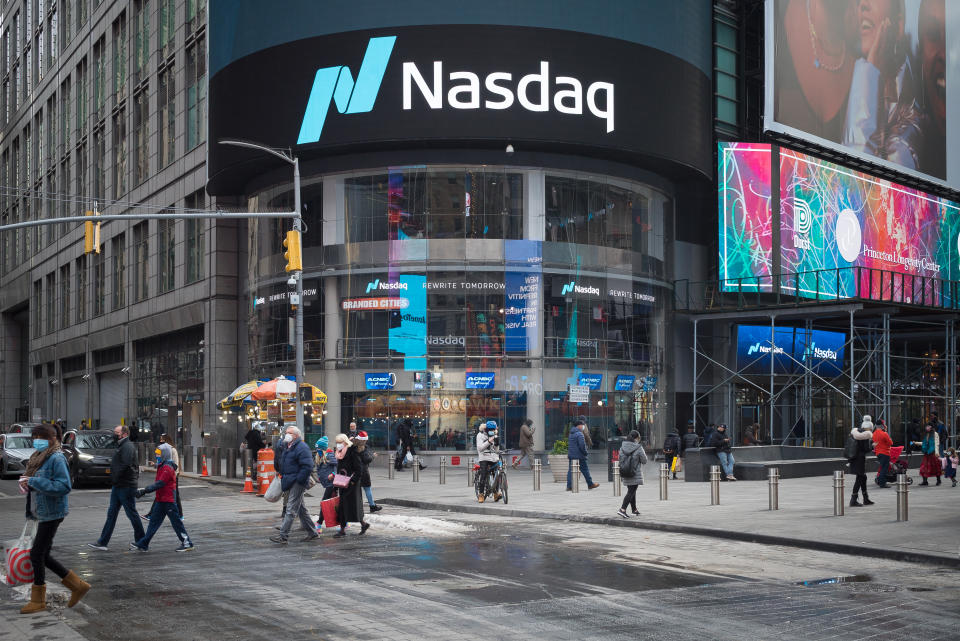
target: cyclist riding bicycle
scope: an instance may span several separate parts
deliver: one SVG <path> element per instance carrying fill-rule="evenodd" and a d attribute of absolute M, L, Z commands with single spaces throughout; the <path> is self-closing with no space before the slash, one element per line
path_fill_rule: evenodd
<path fill-rule="evenodd" d="M 476 443 L 481 476 L 478 502 L 484 502 L 487 491 L 487 484 L 491 473 L 499 463 L 499 448 L 498 430 L 496 422 L 492 420 L 481 426 L 476 439 Z M 494 492 L 494 500 L 498 501 L 500 497 L 497 486 L 490 489 Z"/>

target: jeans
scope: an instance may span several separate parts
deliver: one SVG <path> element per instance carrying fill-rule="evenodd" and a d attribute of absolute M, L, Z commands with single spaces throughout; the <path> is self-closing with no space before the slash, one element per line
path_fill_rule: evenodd
<path fill-rule="evenodd" d="M 877 454 L 876 457 L 879 464 L 879 469 L 877 477 L 877 484 L 881 487 L 886 487 L 887 481 L 887 477 L 890 461 L 890 456 L 886 454 Z"/>
<path fill-rule="evenodd" d="M 735 459 L 731 452 L 718 452 L 717 455 L 719 459 L 725 475 L 728 476 L 733 476 Z"/>
<path fill-rule="evenodd" d="M 853 488 L 851 499 L 851 501 L 856 499 L 858 491 L 862 491 L 863 496 L 865 501 L 867 498 L 866 474 L 857 474 L 855 478 L 855 482 Z"/>
<path fill-rule="evenodd" d="M 144 535 L 144 531 L 140 516 L 137 511 L 135 498 L 136 488 L 128 487 L 115 487 L 111 489 L 110 502 L 105 523 L 97 543 L 104 546 L 108 545 L 115 527 L 121 506 L 133 527 L 135 540 L 141 539 Z"/>
<path fill-rule="evenodd" d="M 45 585 L 45 568 L 49 568 L 62 579 L 68 574 L 68 570 L 57 561 L 50 556 L 53 540 L 57 530 L 63 519 L 40 522 L 30 552 L 30 557 L 34 573 L 34 585 Z"/>
<path fill-rule="evenodd" d="M 498 461 L 480 461 L 479 464 L 480 468 L 479 472 L 480 490 L 481 494 L 484 494 L 497 491 L 497 486 L 489 487 L 488 486 L 491 475 L 498 464 Z"/>
<path fill-rule="evenodd" d="M 580 470 L 584 477 L 588 486 L 593 485 L 593 481 L 590 474 L 588 463 L 586 458 L 579 459 Z M 567 489 L 572 489 L 573 485 L 572 470 L 573 470 L 572 465 L 573 459 L 568 460 Z"/>
<path fill-rule="evenodd" d="M 165 517 L 169 517 L 171 524 L 181 543 L 188 542 L 189 537 L 181 520 L 178 511 L 174 502 L 156 502 L 151 512 L 147 530 L 145 535 L 135 541 L 135 545 L 145 550 L 148 549 L 149 543 L 160 527 Z"/>
<path fill-rule="evenodd" d="M 316 534 L 316 527 L 312 519 L 303 503 L 303 496 L 307 489 L 298 483 L 295 483 L 288 491 L 288 498 L 287 509 L 281 527 L 279 535 L 285 539 L 288 537 L 295 516 L 299 517 L 301 525 L 309 534 Z"/>
<path fill-rule="evenodd" d="M 628 504 L 632 509 L 632 511 L 637 512 L 636 499 L 636 494 L 638 485 L 627 485 L 627 493 L 622 501 L 621 510 L 626 511 Z"/>
<path fill-rule="evenodd" d="M 362 488 L 366 496 L 368 503 L 368 505 L 372 508 L 376 506 L 372 493 L 372 488 L 369 486 Z"/>

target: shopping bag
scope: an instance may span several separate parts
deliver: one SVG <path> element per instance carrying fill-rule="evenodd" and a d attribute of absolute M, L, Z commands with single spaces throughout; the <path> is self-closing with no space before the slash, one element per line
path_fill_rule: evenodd
<path fill-rule="evenodd" d="M 674 458 L 672 466 L 672 473 L 682 472 L 682 459 L 678 456 Z"/>
<path fill-rule="evenodd" d="M 676 473 L 678 465 L 679 457 L 675 456 L 671 464 L 671 473 Z"/>
<path fill-rule="evenodd" d="M 409 465 L 413 464 L 414 460 L 414 458 L 411 452 L 407 451 L 405 456 L 404 459 L 404 463 L 405 465 Z"/>
<path fill-rule="evenodd" d="M 321 502 L 321 514 L 325 527 L 335 527 L 339 526 L 337 514 L 340 499 L 338 497 L 334 497 Z"/>
<path fill-rule="evenodd" d="M 32 563 L 30 559 L 30 551 L 36 531 L 37 524 L 36 520 L 28 519 L 25 524 L 21 536 L 17 539 L 9 540 L 4 542 L 4 552 L 6 581 L 7 585 L 29 584 L 33 582 L 34 576 Z"/>
<path fill-rule="evenodd" d="M 267 490 L 264 495 L 265 500 L 272 503 L 277 502 L 282 496 L 282 485 L 279 477 L 275 477 L 270 483 Z"/>

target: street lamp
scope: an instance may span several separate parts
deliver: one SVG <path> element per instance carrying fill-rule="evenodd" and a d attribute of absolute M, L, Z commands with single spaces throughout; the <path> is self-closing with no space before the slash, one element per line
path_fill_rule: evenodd
<path fill-rule="evenodd" d="M 295 377 L 297 382 L 296 401 L 296 418 L 297 426 L 306 433 L 303 408 L 300 393 L 300 387 L 304 382 L 303 318 L 303 292 L 302 271 L 295 272 L 297 303 L 295 313 Z M 294 174 L 294 208 L 293 229 L 298 232 L 302 231 L 301 216 L 300 172 L 298 158 L 288 149 L 278 149 L 248 141 L 233 139 L 220 139 L 217 144 L 233 146 L 257 150 L 274 156 L 292 165 Z"/>

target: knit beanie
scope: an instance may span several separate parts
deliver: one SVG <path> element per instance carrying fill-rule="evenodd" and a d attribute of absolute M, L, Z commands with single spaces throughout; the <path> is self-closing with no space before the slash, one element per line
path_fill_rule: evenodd
<path fill-rule="evenodd" d="M 329 441 L 327 436 L 322 436 L 317 440 L 316 444 L 316 448 L 321 451 L 323 451 L 327 449 Z"/>

